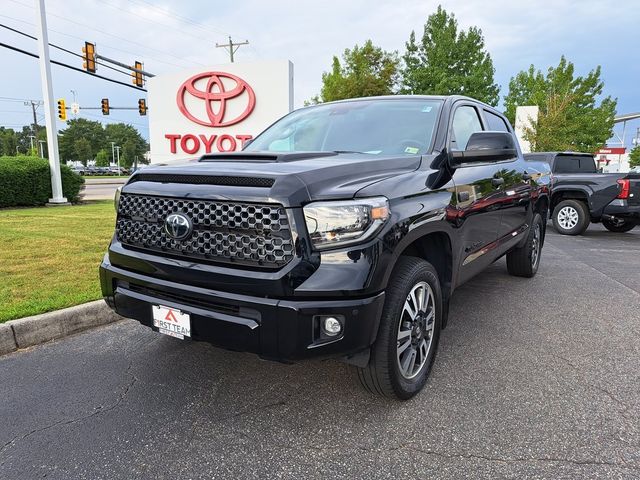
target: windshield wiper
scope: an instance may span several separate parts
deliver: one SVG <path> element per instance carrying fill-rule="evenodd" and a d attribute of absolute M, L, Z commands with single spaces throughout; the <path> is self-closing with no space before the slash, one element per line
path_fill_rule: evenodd
<path fill-rule="evenodd" d="M 357 151 L 345 150 L 333 150 L 332 152 L 339 154 L 346 154 L 350 153 L 363 154 L 371 154 L 368 152 Z"/>

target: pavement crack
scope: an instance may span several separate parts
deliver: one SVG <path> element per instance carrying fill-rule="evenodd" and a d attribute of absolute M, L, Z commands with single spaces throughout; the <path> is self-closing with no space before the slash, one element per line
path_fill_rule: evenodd
<path fill-rule="evenodd" d="M 110 411 L 118 407 L 122 402 L 138 379 L 131 371 L 130 371 L 133 365 L 130 361 L 125 373 L 131 377 L 129 381 L 119 395 L 115 402 L 105 408 L 101 405 L 95 407 L 93 412 L 70 419 L 58 421 L 40 428 L 34 429 L 22 435 L 17 435 L 0 447 L 0 455 L 10 446 L 31 436 L 58 426 L 64 426 L 74 424 L 90 418 Z"/>
<path fill-rule="evenodd" d="M 479 454 L 467 454 L 454 452 L 450 453 L 440 452 L 435 450 L 418 448 L 413 445 L 403 445 L 391 450 L 409 450 L 430 455 L 440 456 L 449 459 L 461 458 L 468 459 L 477 459 L 494 462 L 509 463 L 543 462 L 552 463 L 560 463 L 577 465 L 608 466 L 630 469 L 640 471 L 640 466 L 624 463 L 613 462 L 598 460 L 581 460 L 568 458 L 554 457 L 511 457 L 491 456 Z"/>
<path fill-rule="evenodd" d="M 640 466 L 628 463 L 623 460 L 616 462 L 589 459 L 585 460 L 558 457 L 544 456 L 523 457 L 519 456 L 493 456 L 476 453 L 446 452 L 430 449 L 426 449 L 418 447 L 411 443 L 385 448 L 371 448 L 363 446 L 354 447 L 362 452 L 369 453 L 392 452 L 406 450 L 423 454 L 437 456 L 451 460 L 458 459 L 477 459 L 492 462 L 498 462 L 507 464 L 514 463 L 540 462 L 549 463 L 560 463 L 584 466 L 608 466 L 633 470 L 640 471 Z M 336 446 L 330 447 L 311 445 L 299 445 L 297 446 L 282 446 L 281 448 L 292 450 L 299 449 L 326 452 L 345 451 L 345 446 Z"/>
<path fill-rule="evenodd" d="M 555 358 L 559 359 L 572 369 L 582 380 L 584 384 L 602 393 L 620 408 L 620 412 L 623 418 L 630 421 L 632 420 L 629 416 L 629 405 L 628 405 L 607 389 L 599 385 L 593 383 L 587 380 L 580 368 L 573 363 L 568 359 L 555 353 L 550 354 Z"/>

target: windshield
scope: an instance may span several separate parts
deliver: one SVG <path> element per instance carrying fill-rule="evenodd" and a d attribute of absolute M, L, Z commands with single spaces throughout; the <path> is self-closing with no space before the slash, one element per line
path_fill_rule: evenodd
<path fill-rule="evenodd" d="M 399 99 L 397 100 L 369 100 L 353 101 L 315 106 L 298 110 L 281 119 L 262 133 L 243 150 L 250 151 L 297 152 L 302 151 L 342 151 L 372 154 L 402 154 L 413 155 L 426 152 L 430 147 L 442 101 L 427 99 Z"/>

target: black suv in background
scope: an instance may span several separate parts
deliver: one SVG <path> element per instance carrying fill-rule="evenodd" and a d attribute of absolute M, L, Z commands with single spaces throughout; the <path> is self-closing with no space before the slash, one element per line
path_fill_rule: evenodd
<path fill-rule="evenodd" d="M 487 105 L 466 97 L 394 96 L 351 100 L 308 107 L 292 112 L 261 133 L 242 153 L 207 155 L 187 165 L 150 167 L 134 174 L 118 195 L 116 231 L 99 271 L 105 300 L 115 311 L 170 336 L 207 341 L 222 348 L 253 352 L 267 359 L 289 362 L 311 357 L 335 357 L 353 365 L 362 384 L 373 393 L 407 400 L 425 385 L 436 352 L 441 329 L 446 327 L 449 301 L 455 289 L 505 254 L 509 274 L 531 278 L 539 267 L 549 201 L 549 168 L 545 163 L 525 162 L 506 117 Z"/>
<path fill-rule="evenodd" d="M 568 235 L 579 235 L 587 229 L 590 222 L 602 222 L 603 226 L 613 232 L 628 232 L 640 223 L 640 173 L 598 173 L 593 154 L 570 152 L 541 152 L 525 154 L 525 160 L 548 163 L 553 173 L 551 203 L 550 213 L 554 227 L 558 233 Z"/>

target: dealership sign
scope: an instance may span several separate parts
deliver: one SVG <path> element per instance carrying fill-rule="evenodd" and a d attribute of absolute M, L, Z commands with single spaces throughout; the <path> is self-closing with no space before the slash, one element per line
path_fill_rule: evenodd
<path fill-rule="evenodd" d="M 623 147 L 605 147 L 607 148 L 602 148 L 597 151 L 595 155 L 621 155 L 625 154 L 627 148 Z"/>
<path fill-rule="evenodd" d="M 236 151 L 276 120 L 291 111 L 293 106 L 293 65 L 287 61 L 271 61 L 217 66 L 158 76 L 150 79 L 148 93 L 151 157 L 153 163 L 164 162 L 168 160 L 190 158 L 208 153 Z"/>

